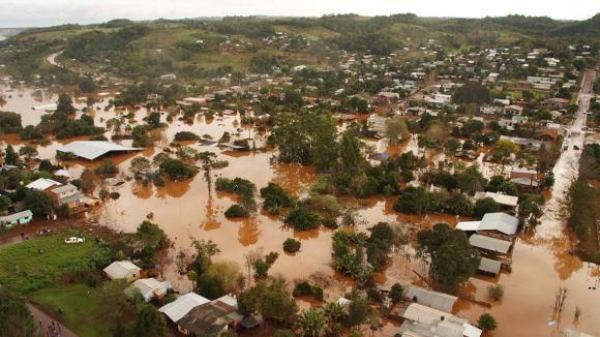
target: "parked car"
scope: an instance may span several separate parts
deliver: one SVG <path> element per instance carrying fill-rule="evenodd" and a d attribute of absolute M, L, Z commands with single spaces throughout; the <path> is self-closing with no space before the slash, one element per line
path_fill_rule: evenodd
<path fill-rule="evenodd" d="M 84 238 L 76 237 L 70 237 L 66 239 L 65 238 L 65 243 L 70 244 L 82 243 L 86 241 L 85 240 Z"/>

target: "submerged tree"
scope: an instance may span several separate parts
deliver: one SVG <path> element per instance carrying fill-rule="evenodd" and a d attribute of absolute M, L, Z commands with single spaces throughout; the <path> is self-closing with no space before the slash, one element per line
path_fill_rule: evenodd
<path fill-rule="evenodd" d="M 417 238 L 419 246 L 417 252 L 419 256 L 430 259 L 430 274 L 441 286 L 445 291 L 454 292 L 457 290 L 458 286 L 466 282 L 477 270 L 481 259 L 476 249 L 470 245 L 469 241 L 463 231 L 452 229 L 446 224 L 441 223 L 436 225 L 431 229 L 419 232 Z"/>

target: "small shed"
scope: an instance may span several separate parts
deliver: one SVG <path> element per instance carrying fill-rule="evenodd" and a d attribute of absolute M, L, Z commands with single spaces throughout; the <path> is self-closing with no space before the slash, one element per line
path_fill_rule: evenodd
<path fill-rule="evenodd" d="M 125 260 L 123 261 L 115 261 L 109 265 L 103 270 L 109 279 L 113 280 L 116 279 L 125 279 L 130 282 L 135 280 L 139 278 L 140 274 L 141 268 L 137 266 L 130 261 Z"/>
<path fill-rule="evenodd" d="M 146 302 L 150 302 L 154 298 L 161 298 L 165 296 L 171 285 L 167 282 L 160 282 L 153 278 L 147 278 L 145 279 L 139 279 L 133 282 L 134 283 L 125 290 L 125 291 L 129 296 L 133 296 L 136 289 L 140 292 Z"/>

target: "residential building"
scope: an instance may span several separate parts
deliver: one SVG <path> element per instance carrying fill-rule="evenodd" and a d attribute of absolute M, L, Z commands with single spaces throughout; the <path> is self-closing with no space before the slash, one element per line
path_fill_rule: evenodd
<path fill-rule="evenodd" d="M 23 211 L 4 216 L 0 216 L 0 225 L 6 228 L 11 228 L 16 225 L 21 225 L 28 224 L 33 218 L 33 213 L 29 210 Z"/>
<path fill-rule="evenodd" d="M 194 307 L 186 314 L 177 321 L 179 331 L 185 335 L 200 337 L 205 337 L 217 336 L 222 332 L 228 330 L 231 326 L 235 328 L 242 322 L 243 318 L 237 311 L 237 300 L 231 296 L 225 296 L 209 303 Z"/>
<path fill-rule="evenodd" d="M 137 266 L 130 261 L 125 260 L 123 261 L 115 261 L 113 262 L 105 268 L 103 270 L 109 279 L 113 280 L 118 279 L 125 279 L 130 282 L 137 280 L 140 276 L 141 268 Z"/>
<path fill-rule="evenodd" d="M 405 291 L 404 296 L 410 300 L 416 303 L 447 312 L 451 312 L 454 305 L 458 299 L 457 297 L 443 293 L 438 292 L 426 289 L 415 285 L 410 285 Z"/>
<path fill-rule="evenodd" d="M 150 302 L 152 299 L 156 298 L 160 299 L 166 296 L 167 292 L 171 287 L 170 282 L 161 282 L 153 278 L 147 278 L 143 279 L 138 279 L 135 281 L 129 287 L 125 289 L 125 293 L 129 296 L 133 297 L 136 291 L 139 291 L 142 296 L 146 302 Z"/>
<path fill-rule="evenodd" d="M 197 307 L 211 302 L 211 301 L 193 292 L 180 296 L 174 301 L 163 306 L 158 309 L 161 312 L 166 315 L 170 322 L 176 324 L 186 315 L 193 309 Z M 183 329 L 178 326 L 178 330 L 182 331 Z"/>
<path fill-rule="evenodd" d="M 443 311 L 435 309 L 416 303 L 411 303 L 402 316 L 405 320 L 396 335 L 402 337 L 480 337 L 483 331 L 470 324 L 467 320 Z"/>

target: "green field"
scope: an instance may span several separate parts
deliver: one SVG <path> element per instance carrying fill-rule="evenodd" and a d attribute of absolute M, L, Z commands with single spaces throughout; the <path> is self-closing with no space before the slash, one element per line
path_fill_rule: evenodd
<path fill-rule="evenodd" d="M 48 313 L 57 317 L 66 326 L 73 330 L 81 337 L 93 337 L 109 335 L 108 329 L 112 324 L 112 308 L 107 308 L 102 306 L 104 293 L 101 288 L 91 288 L 84 284 L 65 285 L 41 290 L 29 295 L 30 300 Z M 60 308 L 63 314 L 58 314 Z"/>
<path fill-rule="evenodd" d="M 38 238 L 12 245 L 0 247 L 0 284 L 4 285 L 14 291 L 25 294 L 41 289 L 57 286 L 67 280 L 97 268 L 97 264 L 106 264 L 110 263 L 108 251 L 93 240 L 89 239 L 83 244 L 67 244 L 63 242 L 65 238 L 76 235 L 75 233 L 66 233 L 60 235 Z"/>

